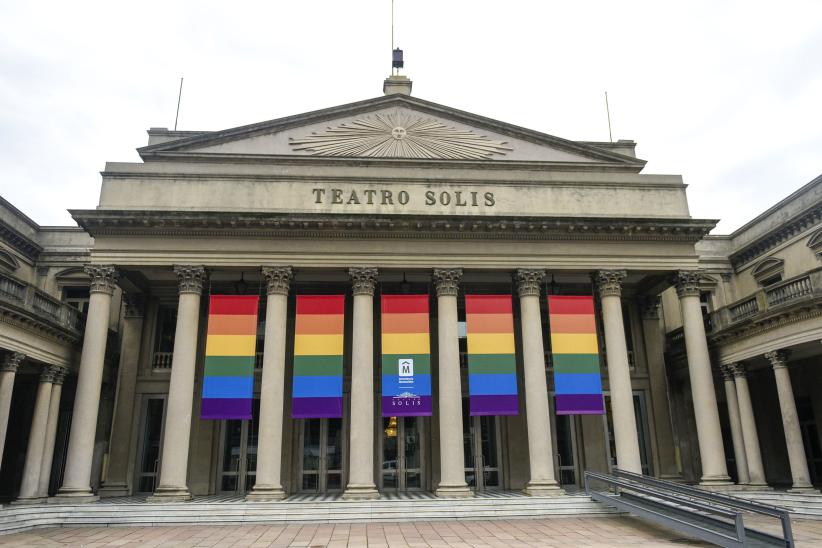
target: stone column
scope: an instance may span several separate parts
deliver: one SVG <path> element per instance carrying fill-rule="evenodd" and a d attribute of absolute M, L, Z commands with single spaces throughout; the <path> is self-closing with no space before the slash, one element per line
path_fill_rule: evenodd
<path fill-rule="evenodd" d="M 717 404 L 712 372 L 699 297 L 699 273 L 695 271 L 679 271 L 673 279 L 680 303 L 688 365 L 702 469 L 701 485 L 706 487 L 730 485 L 730 479 L 727 472 Z"/>
<path fill-rule="evenodd" d="M 790 491 L 795 492 L 816 492 L 811 483 L 801 431 L 787 362 L 788 355 L 786 351 L 766 352 L 765 357 L 769 360 L 773 368 L 780 407 L 793 485 Z"/>
<path fill-rule="evenodd" d="M 124 315 L 121 325 L 121 346 L 118 383 L 109 446 L 109 459 L 107 479 L 100 489 L 100 496 L 125 496 L 130 495 L 128 467 L 131 445 L 131 438 L 136 384 L 139 362 L 144 310 L 144 300 L 141 294 L 123 294 Z"/>
<path fill-rule="evenodd" d="M 465 480 L 465 472 L 463 438 L 461 379 L 459 357 L 457 296 L 463 269 L 434 269 L 433 276 L 437 294 L 438 310 L 438 399 L 440 454 L 440 481 L 435 494 L 440 497 L 468 497 L 472 495 Z"/>
<path fill-rule="evenodd" d="M 54 367 L 52 371 L 52 383 L 46 430 L 46 435 L 38 489 L 38 496 L 47 498 L 50 481 L 59 418 L 59 414 L 63 384 L 67 373 L 67 369 L 60 367 Z"/>
<path fill-rule="evenodd" d="M 611 407 L 616 451 L 617 468 L 642 475 L 642 470 L 633 398 L 629 361 L 625 336 L 621 298 L 622 283 L 628 274 L 623 270 L 597 271 L 594 276 L 600 299 L 603 321 Z"/>
<path fill-rule="evenodd" d="M 159 485 L 152 496 L 148 497 L 148 502 L 165 502 L 189 500 L 192 498 L 187 485 L 188 460 L 191 429 L 200 303 L 206 272 L 203 266 L 175 265 L 174 271 L 178 278 L 179 301 L 174 343 L 167 409 L 163 441 Z"/>
<path fill-rule="evenodd" d="M 744 365 L 740 363 L 729 364 L 734 373 L 735 383 L 742 430 L 742 436 L 744 444 L 749 476 L 749 485 L 760 488 L 767 487 L 754 413 L 746 376 L 746 371 Z"/>
<path fill-rule="evenodd" d="M 14 383 L 16 372 L 20 364 L 25 358 L 24 354 L 17 352 L 10 352 L 4 357 L 4 361 L 0 367 L 0 463 L 2 460 L 7 430 Z"/>
<path fill-rule="evenodd" d="M 283 499 L 286 495 L 281 483 L 282 449 L 282 439 L 284 408 L 285 357 L 288 296 L 293 275 L 291 266 L 263 267 L 262 272 L 267 284 L 266 316 L 260 408 L 256 481 L 251 492 L 247 495 L 246 500 L 253 501 L 270 501 Z"/>
<path fill-rule="evenodd" d="M 350 459 L 348 484 L 342 498 L 349 499 L 374 499 L 380 496 L 374 481 L 374 398 L 373 377 L 374 373 L 373 344 L 373 297 L 378 272 L 376 268 L 360 267 L 348 269 L 353 287 L 353 323 L 351 392 L 350 415 Z"/>
<path fill-rule="evenodd" d="M 661 299 L 658 295 L 641 298 L 639 303 L 642 315 L 642 327 L 646 353 L 652 406 L 655 426 L 655 432 L 659 465 L 659 477 L 668 480 L 681 480 L 681 474 L 677 463 L 672 421 L 670 412 L 668 386 L 664 353 L 664 335 L 660 320 L 659 308 Z"/>
<path fill-rule="evenodd" d="M 87 265 L 84 270 L 91 277 L 90 290 L 90 298 L 74 402 L 63 483 L 58 493 L 58 497 L 71 497 L 73 501 L 90 502 L 98 498 L 91 493 L 91 471 L 101 393 L 103 372 L 110 313 L 111 300 L 116 284 L 118 274 L 113 266 L 95 265 Z"/>
<path fill-rule="evenodd" d="M 518 269 L 515 275 L 520 303 L 520 318 L 522 338 L 525 400 L 530 470 L 530 478 L 524 490 L 526 494 L 534 496 L 555 495 L 564 493 L 556 480 L 554 465 L 552 443 L 552 427 L 551 422 L 539 298 L 541 282 L 545 276 L 544 270 Z"/>
<path fill-rule="evenodd" d="M 720 365 L 726 396 L 730 426 L 734 450 L 738 480 L 738 484 L 748 484 L 750 481 L 747 458 L 742 430 L 741 416 L 734 379 L 734 369 L 733 364 Z"/>
<path fill-rule="evenodd" d="M 35 399 L 34 410 L 26 454 L 20 491 L 16 503 L 34 503 L 43 501 L 43 497 L 39 496 L 39 490 L 40 476 L 47 433 L 47 427 L 54 370 L 52 366 L 44 366 L 41 373 Z"/>

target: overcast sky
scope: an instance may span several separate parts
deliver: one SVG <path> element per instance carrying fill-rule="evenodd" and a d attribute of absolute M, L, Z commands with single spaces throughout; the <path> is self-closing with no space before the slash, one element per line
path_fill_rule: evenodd
<path fill-rule="evenodd" d="M 728 233 L 822 173 L 822 2 L 570 1 L 396 0 L 396 44 L 405 50 L 406 68 L 418 97 L 572 140 L 608 140 L 603 91 L 609 92 L 614 139 L 636 139 L 638 156 L 649 161 L 644 173 L 679 173 L 686 179 L 692 216 L 723 219 L 715 233 Z M 173 127 L 179 79 L 185 77 L 178 129 L 217 130 L 380 96 L 383 78 L 390 72 L 390 0 L 134 2 L 0 1 L 0 193 L 41 225 L 73 224 L 66 208 L 94 208 L 99 200 L 100 174 L 106 161 L 140 161 L 134 149 L 147 143 L 146 128 Z"/>

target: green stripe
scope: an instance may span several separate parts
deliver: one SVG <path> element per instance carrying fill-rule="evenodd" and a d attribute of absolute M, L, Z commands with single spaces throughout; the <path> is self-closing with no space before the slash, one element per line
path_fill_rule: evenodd
<path fill-rule="evenodd" d="M 514 354 L 468 354 L 468 369 L 469 374 L 502 374 L 515 373 L 516 369 L 516 359 Z"/>
<path fill-rule="evenodd" d="M 598 354 L 553 354 L 553 365 L 556 373 L 600 373 L 599 359 Z"/>
<path fill-rule="evenodd" d="M 294 356 L 294 376 L 341 376 L 343 372 L 343 356 Z"/>
<path fill-rule="evenodd" d="M 382 354 L 382 369 L 381 373 L 384 375 L 399 375 L 399 359 L 413 359 L 415 374 L 431 374 L 430 359 L 430 354 Z"/>
<path fill-rule="evenodd" d="M 230 357 L 219 357 L 220 359 L 215 361 L 213 357 L 207 357 L 205 362 L 204 375 L 207 376 L 253 376 L 255 363 L 253 358 L 240 357 L 236 358 Z"/>

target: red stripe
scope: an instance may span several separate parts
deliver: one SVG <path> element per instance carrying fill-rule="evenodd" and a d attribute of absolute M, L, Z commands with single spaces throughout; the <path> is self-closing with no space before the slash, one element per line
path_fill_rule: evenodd
<path fill-rule="evenodd" d="M 381 310 L 383 314 L 421 313 L 429 313 L 429 297 L 426 293 L 425 295 L 382 295 L 381 302 Z"/>
<path fill-rule="evenodd" d="M 564 314 L 594 314 L 594 305 L 593 296 L 587 295 L 585 296 L 548 296 L 548 300 L 549 314 L 553 315 Z"/>
<path fill-rule="evenodd" d="M 345 295 L 297 295 L 296 300 L 296 314 L 344 314 L 345 299 Z"/>
<path fill-rule="evenodd" d="M 210 296 L 210 303 L 209 314 L 214 315 L 257 315 L 259 300 L 259 296 L 215 295 Z"/>
<path fill-rule="evenodd" d="M 512 313 L 512 299 L 511 295 L 465 295 L 466 314 L 508 314 Z"/>

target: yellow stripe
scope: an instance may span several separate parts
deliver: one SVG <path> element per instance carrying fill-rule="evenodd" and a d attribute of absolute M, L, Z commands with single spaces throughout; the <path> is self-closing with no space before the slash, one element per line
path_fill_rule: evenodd
<path fill-rule="evenodd" d="M 255 353 L 256 339 L 256 335 L 207 335 L 206 356 L 253 356 Z"/>
<path fill-rule="evenodd" d="M 471 334 L 469 333 L 467 338 L 468 354 L 511 354 L 515 352 L 514 333 L 481 333 Z"/>
<path fill-rule="evenodd" d="M 295 343 L 294 354 L 299 356 L 322 355 L 343 355 L 343 334 L 311 334 L 309 335 L 295 335 Z"/>
<path fill-rule="evenodd" d="M 554 333 L 551 335 L 552 347 L 552 353 L 559 354 L 597 354 L 599 350 L 598 347 L 596 334 L 568 334 Z"/>
<path fill-rule="evenodd" d="M 384 333 L 382 336 L 382 354 L 430 354 L 430 349 L 429 337 L 428 333 L 404 333 L 400 334 Z"/>

